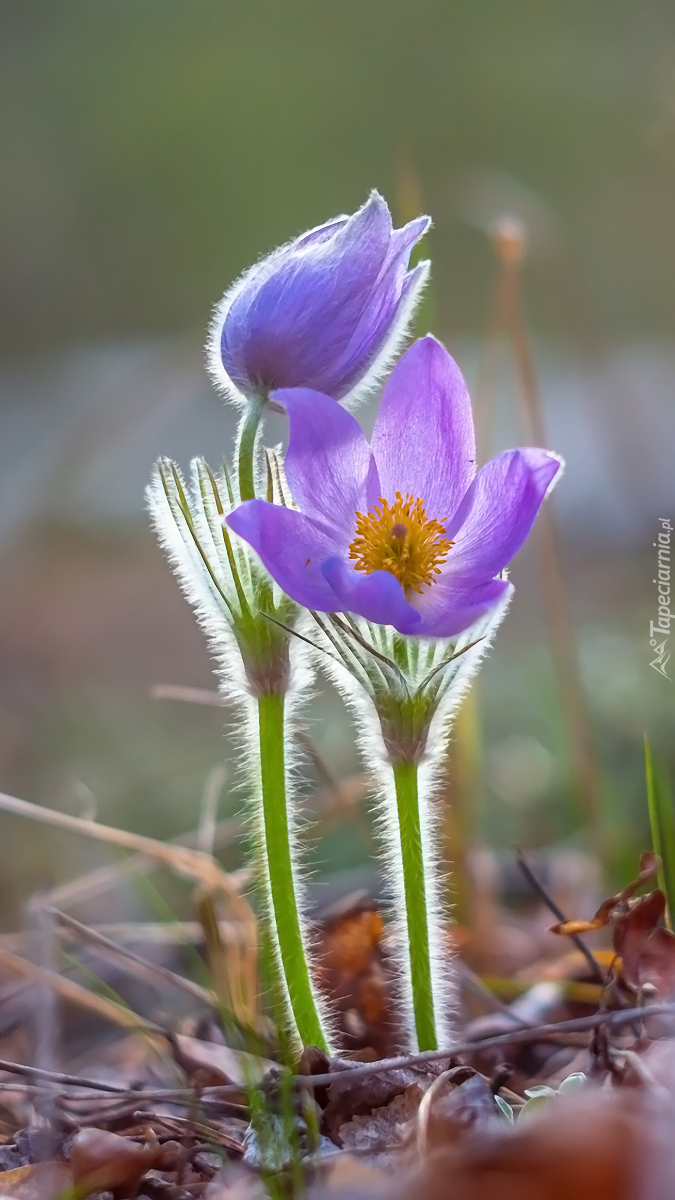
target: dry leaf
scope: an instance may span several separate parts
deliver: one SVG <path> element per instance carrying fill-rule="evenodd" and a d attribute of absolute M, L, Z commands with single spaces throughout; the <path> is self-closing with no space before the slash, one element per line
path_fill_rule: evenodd
<path fill-rule="evenodd" d="M 595 931 L 608 925 L 616 912 L 622 912 L 635 892 L 646 882 L 656 877 L 660 865 L 657 856 L 650 852 L 644 852 L 640 860 L 640 870 L 638 876 L 621 891 L 603 902 L 591 920 L 569 920 L 549 928 L 551 932 L 565 936 L 571 936 Z"/>
<path fill-rule="evenodd" d="M 395 1097 L 414 1084 L 424 1092 L 434 1077 L 423 1069 L 410 1067 L 361 1077 L 356 1076 L 342 1084 L 331 1085 L 328 1091 L 329 1099 L 328 1105 L 323 1114 L 323 1127 L 332 1138 L 337 1134 L 340 1127 L 357 1115 L 366 1115 L 389 1104 Z M 337 1075 L 342 1071 L 352 1069 L 355 1064 L 347 1060 L 332 1059 L 329 1070 Z"/>
<path fill-rule="evenodd" d="M 369 1115 L 357 1115 L 339 1127 L 338 1133 L 342 1146 L 346 1149 L 364 1150 L 377 1147 L 400 1147 L 409 1141 L 424 1093 L 422 1086 L 418 1083 L 413 1083 L 386 1105 L 375 1109 Z"/>
<path fill-rule="evenodd" d="M 623 978 L 630 987 L 639 990 L 650 984 L 662 997 L 675 993 L 675 934 L 661 926 L 666 906 L 665 895 L 658 889 L 642 897 L 634 898 L 634 892 L 645 882 L 654 877 L 658 870 L 658 859 L 654 854 L 642 854 L 639 875 L 621 892 L 604 902 L 590 921 L 571 920 L 552 927 L 552 932 L 566 936 L 593 931 L 608 925 L 611 929 L 614 951 L 620 959 Z"/>
<path fill-rule="evenodd" d="M 176 1033 L 171 1039 L 174 1056 L 178 1064 L 191 1076 L 199 1072 L 201 1086 L 213 1086 L 236 1084 L 241 1086 L 260 1081 L 270 1069 L 278 1069 L 276 1064 L 268 1059 L 219 1044 Z"/>
<path fill-rule="evenodd" d="M 335 1006 L 342 1023 L 342 1044 L 351 1051 L 369 1048 L 373 1050 L 376 1057 L 385 1057 L 394 1052 L 399 1031 L 399 1024 L 392 1004 L 382 948 L 383 923 L 381 915 L 367 898 L 359 895 L 343 902 L 339 910 L 323 920 L 319 933 L 317 958 L 321 986 Z"/>
<path fill-rule="evenodd" d="M 482 1075 L 476 1074 L 458 1085 L 453 1082 L 453 1070 L 438 1077 L 428 1090 L 422 1102 L 419 1115 L 418 1142 L 421 1155 L 425 1155 L 429 1150 L 457 1143 L 468 1135 L 481 1131 L 492 1131 L 501 1127 L 501 1118 L 490 1086 Z"/>
<path fill-rule="evenodd" d="M 335 1163 L 330 1165 L 326 1173 L 325 1180 L 310 1189 L 308 1194 L 309 1200 L 361 1200 L 374 1200 L 383 1193 L 389 1184 L 388 1175 L 364 1163 L 362 1159 L 348 1154 L 337 1156 Z"/>
<path fill-rule="evenodd" d="M 121 1187 L 132 1190 L 134 1185 L 156 1164 L 161 1153 L 161 1148 L 143 1145 L 130 1139 L 108 1131 L 91 1127 L 77 1133 L 71 1143 L 71 1164 L 74 1182 L 79 1185 L 85 1181 L 90 1191 L 106 1191 Z"/>
<path fill-rule="evenodd" d="M 506 1128 L 497 1132 L 476 1134 L 448 1150 L 436 1151 L 396 1195 L 396 1200 L 517 1200 L 642 1200 L 632 1189 L 645 1126 L 640 1119 L 640 1104 L 634 1094 L 598 1093 L 559 1101 L 513 1131 Z"/>
<path fill-rule="evenodd" d="M 0 1173 L 0 1197 L 4 1200 L 53 1200 L 72 1188 L 73 1179 L 70 1167 L 62 1162 L 45 1162 L 17 1168 Z"/>

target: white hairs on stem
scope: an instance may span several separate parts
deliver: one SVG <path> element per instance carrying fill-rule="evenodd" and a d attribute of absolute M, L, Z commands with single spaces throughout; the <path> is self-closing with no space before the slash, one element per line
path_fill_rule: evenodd
<path fill-rule="evenodd" d="M 164 459 L 155 468 L 146 496 L 154 529 L 207 641 L 215 662 L 220 692 L 236 709 L 236 719 L 230 723 L 236 742 L 239 773 L 248 787 L 250 826 L 261 877 L 260 898 L 266 909 L 282 1002 L 288 1012 L 292 1012 L 276 931 L 263 816 L 259 716 L 257 699 L 247 677 L 245 662 L 234 629 L 238 600 L 222 524 L 223 513 L 230 511 L 227 482 L 223 474 L 213 474 L 201 458 L 192 462 L 192 489 L 188 488 L 177 465 Z M 303 941 L 311 965 L 312 937 L 305 896 L 307 875 L 303 870 L 298 793 L 301 763 L 298 712 L 301 701 L 306 703 L 314 674 L 305 646 L 298 638 L 290 637 L 287 646 L 289 668 L 284 696 L 284 782 L 294 890 Z M 250 607 L 255 611 L 256 601 L 252 564 L 247 548 L 237 539 L 229 540 L 238 577 Z M 322 1027 L 330 1033 L 332 1020 L 326 1004 L 311 987 Z"/>
<path fill-rule="evenodd" d="M 442 794 L 448 751 L 448 734 L 453 719 L 507 611 L 513 593 L 510 587 L 498 605 L 454 642 L 454 658 L 437 673 L 441 678 L 437 703 L 427 731 L 426 742 L 418 764 L 418 789 L 433 1003 L 439 1047 L 452 1046 L 454 1014 L 456 1010 L 456 989 L 448 933 L 452 919 L 447 899 L 447 875 L 444 870 L 440 831 Z M 405 890 L 393 765 L 383 735 L 375 694 L 361 671 L 357 674 L 332 654 L 318 652 L 315 661 L 336 686 L 353 715 L 361 758 L 376 785 L 376 827 L 383 853 L 381 861 L 388 904 L 388 942 L 398 975 L 398 997 L 408 1044 L 413 1050 L 417 1046 L 414 1019 Z M 410 638 L 416 645 L 416 677 L 409 682 L 416 686 L 444 661 L 449 645 L 447 641 L 431 642 Z M 357 622 L 361 633 L 386 654 L 394 631 Z M 317 639 L 316 625 L 307 623 L 307 636 Z M 323 648 L 333 648 L 325 634 L 319 639 Z"/>

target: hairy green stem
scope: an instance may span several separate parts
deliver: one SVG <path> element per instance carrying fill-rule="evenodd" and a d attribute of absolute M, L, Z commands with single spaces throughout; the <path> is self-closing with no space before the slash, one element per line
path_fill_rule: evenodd
<path fill-rule="evenodd" d="M 311 983 L 295 889 L 286 792 L 286 768 L 284 750 L 284 695 L 266 694 L 258 698 L 258 715 L 264 849 L 265 866 L 269 885 L 269 901 L 273 926 L 272 933 L 276 940 L 295 1026 L 302 1045 L 315 1045 L 326 1052 L 329 1048 L 317 1008 Z"/>
<path fill-rule="evenodd" d="M 247 406 L 240 426 L 237 451 L 239 490 L 241 501 L 255 499 L 255 449 L 258 430 L 267 399 L 264 394 L 255 394 L 247 399 Z"/>
<path fill-rule="evenodd" d="M 408 936 L 410 976 L 414 1021 L 418 1050 L 423 1051 L 438 1049 L 433 996 L 429 932 L 418 786 L 418 768 L 416 762 L 404 761 L 393 764 L 403 877 L 406 920 Z"/>

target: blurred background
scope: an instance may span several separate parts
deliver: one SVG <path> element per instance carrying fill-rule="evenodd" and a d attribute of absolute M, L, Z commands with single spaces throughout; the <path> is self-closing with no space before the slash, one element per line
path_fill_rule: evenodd
<path fill-rule="evenodd" d="M 547 443 L 566 457 L 568 470 L 552 504 L 561 554 L 551 560 L 550 531 L 527 546 L 512 567 L 518 595 L 458 730 L 454 772 L 448 786 L 450 851 L 481 843 L 510 857 L 512 845 L 600 852 L 609 877 L 623 880 L 648 842 L 642 739 L 646 730 L 662 770 L 675 767 L 675 684 L 650 668 L 649 622 L 656 616 L 654 569 L 659 517 L 674 519 L 675 415 L 675 10 L 669 0 L 475 0 L 342 0 L 338 5 L 306 0 L 60 0 L 1 0 L 0 31 L 0 789 L 35 802 L 166 838 L 195 827 L 206 782 L 219 763 L 227 764 L 219 815 L 236 814 L 241 804 L 223 710 L 152 696 L 155 684 L 214 687 L 204 643 L 148 528 L 143 492 L 156 456 L 219 458 L 230 449 L 236 421 L 207 383 L 202 348 L 211 307 L 240 270 L 283 240 L 363 202 L 373 186 L 386 196 L 399 224 L 422 209 L 435 219 L 424 249 L 433 259 L 433 282 L 417 332 L 432 326 L 458 360 L 474 392 L 484 456 L 528 438 L 535 392 L 523 395 L 523 336 L 533 355 Z M 349 801 L 361 794 L 352 731 L 336 697 L 324 688 L 312 717 L 319 755 L 307 791 L 343 779 L 345 805 L 318 826 L 310 851 L 325 895 L 371 880 L 368 805 Z M 12 928 L 28 895 L 107 859 L 103 850 L 2 815 L 0 922 Z M 504 214 L 525 222 L 528 247 L 522 269 L 524 327 L 511 327 L 499 288 L 505 274 L 490 231 Z M 550 613 L 560 576 L 563 606 Z M 224 861 L 241 861 L 236 842 Z"/>

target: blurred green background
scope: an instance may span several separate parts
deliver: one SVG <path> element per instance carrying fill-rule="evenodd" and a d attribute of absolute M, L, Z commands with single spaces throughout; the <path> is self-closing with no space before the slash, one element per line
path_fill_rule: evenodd
<path fill-rule="evenodd" d="M 654 615 L 653 560 L 658 517 L 675 517 L 673 466 L 675 459 L 675 8 L 666 0 L 476 0 L 472 5 L 451 0 L 114 0 L 3 0 L 0 11 L 0 788 L 75 813 L 96 800 L 100 819 L 165 837 L 194 827 L 208 771 L 233 753 L 219 710 L 151 699 L 156 682 L 211 686 L 209 663 L 199 635 L 146 526 L 142 489 L 158 453 L 218 459 L 230 446 L 235 420 L 208 388 L 200 350 L 211 307 L 238 272 L 281 241 L 361 202 L 377 186 L 401 220 L 421 206 L 435 218 L 427 249 L 435 263 L 428 316 L 476 388 L 496 267 L 487 229 L 505 211 L 525 219 L 530 237 L 524 284 L 550 442 L 569 462 L 556 504 L 612 870 L 628 870 L 647 838 L 641 741 L 646 728 L 659 758 L 673 766 L 674 684 L 650 669 L 649 620 Z M 519 595 L 479 683 L 481 766 L 469 797 L 474 834 L 495 846 L 585 845 L 584 822 L 570 786 L 569 751 L 549 649 L 533 551 L 528 546 L 513 568 Z M 11 925 L 25 895 L 102 859 L 101 852 L 1 817 L 0 920 Z M 314 735 L 334 774 L 344 779 L 358 769 L 350 728 L 334 695 L 322 694 Z M 367 838 L 351 820 L 334 822 L 312 851 L 321 870 L 361 869 L 369 857 Z M 522 439 L 507 355 L 499 365 L 499 410 L 491 450 Z M 228 783 L 220 812 L 235 812 L 242 795 Z"/>

